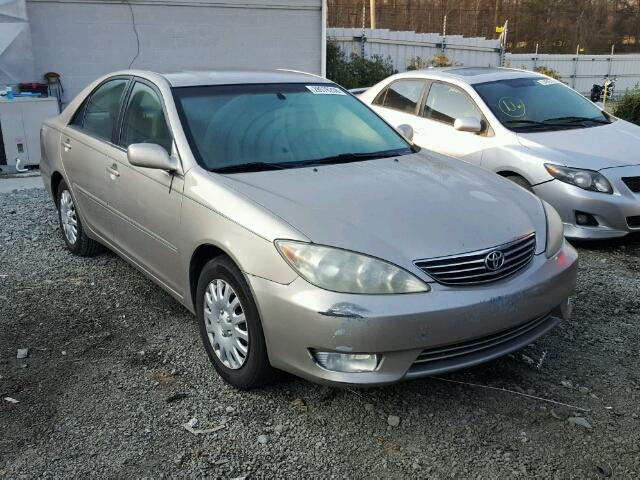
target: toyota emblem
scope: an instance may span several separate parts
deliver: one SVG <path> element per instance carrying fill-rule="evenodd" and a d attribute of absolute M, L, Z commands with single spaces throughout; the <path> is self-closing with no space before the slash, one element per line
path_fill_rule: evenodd
<path fill-rule="evenodd" d="M 504 264 L 505 260 L 503 252 L 497 250 L 489 253 L 485 258 L 484 264 L 488 271 L 496 271 L 500 269 Z"/>

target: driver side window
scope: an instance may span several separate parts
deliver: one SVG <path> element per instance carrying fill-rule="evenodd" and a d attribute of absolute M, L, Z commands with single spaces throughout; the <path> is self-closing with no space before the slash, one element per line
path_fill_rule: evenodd
<path fill-rule="evenodd" d="M 455 86 L 442 83 L 433 83 L 430 90 L 421 116 L 450 125 L 453 125 L 456 119 L 466 117 L 477 118 L 481 123 L 483 119 L 479 110 L 467 94 Z"/>
<path fill-rule="evenodd" d="M 170 154 L 172 149 L 172 137 L 165 118 L 161 101 L 157 93 L 150 87 L 144 83 L 136 82 L 130 94 L 122 127 L 119 144 L 126 149 L 130 144 L 141 143 L 152 143 L 162 146 Z"/>

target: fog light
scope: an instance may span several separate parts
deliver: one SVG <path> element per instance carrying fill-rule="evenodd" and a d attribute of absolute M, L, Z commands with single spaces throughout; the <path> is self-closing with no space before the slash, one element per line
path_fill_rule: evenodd
<path fill-rule="evenodd" d="M 378 367 L 378 354 L 351 354 L 332 352 L 311 351 L 313 357 L 320 366 L 328 370 L 346 373 L 369 372 L 373 371 Z"/>
<path fill-rule="evenodd" d="M 599 224 L 595 217 L 591 214 L 579 211 L 576 211 L 576 222 L 578 225 L 589 226 L 598 226 Z"/>

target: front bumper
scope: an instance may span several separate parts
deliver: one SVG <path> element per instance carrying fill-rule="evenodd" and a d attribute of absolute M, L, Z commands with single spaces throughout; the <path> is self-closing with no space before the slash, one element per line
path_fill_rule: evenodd
<path fill-rule="evenodd" d="M 257 277 L 248 277 L 260 312 L 270 361 L 273 366 L 316 382 L 332 384 L 377 385 L 391 383 L 405 379 L 422 377 L 468 367 L 503 355 L 527 345 L 556 325 L 568 312 L 568 299 L 575 286 L 577 270 L 577 253 L 567 242 L 552 260 L 537 254 L 527 267 L 513 276 L 491 284 L 468 287 L 448 287 L 434 283 L 430 293 L 395 295 L 359 295 L 334 293 L 317 288 L 300 278 L 286 286 Z M 383 358 L 374 372 L 344 373 L 327 370 L 318 365 L 310 354 L 310 350 L 350 353 L 377 353 Z M 449 350 L 489 341 L 494 344 L 488 349 L 471 348 L 460 355 L 449 356 L 427 366 L 415 363 L 418 358 L 447 346 Z M 521 327 L 524 334 L 495 343 L 495 338 Z"/>
<path fill-rule="evenodd" d="M 640 216 L 640 193 L 633 193 L 622 180 L 623 177 L 629 177 L 640 176 L 640 166 L 629 166 L 602 170 L 601 172 L 613 186 L 614 194 L 608 194 L 589 191 L 555 180 L 550 181 L 533 187 L 534 192 L 540 197 L 552 205 L 559 213 L 565 226 L 565 237 L 579 239 L 605 239 L 626 236 L 629 232 L 640 231 L 640 227 L 635 228 L 628 225 L 628 219 Z M 576 210 L 591 214 L 598 222 L 599 226 L 584 226 L 576 224 Z"/>

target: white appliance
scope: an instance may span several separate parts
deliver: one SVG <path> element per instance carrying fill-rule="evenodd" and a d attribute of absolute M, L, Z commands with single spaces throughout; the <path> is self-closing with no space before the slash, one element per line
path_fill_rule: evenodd
<path fill-rule="evenodd" d="M 27 166 L 39 166 L 41 156 L 39 132 L 43 121 L 58 114 L 58 104 L 56 98 L 52 97 L 45 98 L 35 97 L 15 97 L 12 101 L 3 96 L 0 100 L 0 128 L 2 144 L 0 151 L 0 170 L 15 171 L 17 162 L 20 168 Z"/>

